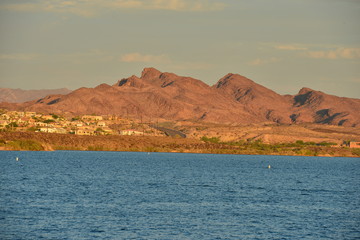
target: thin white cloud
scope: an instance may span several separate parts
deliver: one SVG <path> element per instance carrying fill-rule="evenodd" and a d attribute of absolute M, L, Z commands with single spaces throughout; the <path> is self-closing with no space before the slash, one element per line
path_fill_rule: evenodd
<path fill-rule="evenodd" d="M 309 51 L 304 54 L 307 57 L 317 59 L 329 59 L 333 60 L 338 59 L 360 59 L 360 48 L 337 48 L 337 49 L 322 51 Z"/>
<path fill-rule="evenodd" d="M 35 54 L 1 54 L 0 57 L 0 59 L 9 60 L 15 60 L 26 61 L 33 60 L 39 57 L 39 55 Z"/>
<path fill-rule="evenodd" d="M 147 9 L 162 10 L 183 11 L 214 11 L 223 10 L 225 6 L 225 4 L 221 2 L 217 1 L 218 2 L 206 0 L 149 0 L 147 1 L 141 1 L 143 4 L 143 8 Z"/>
<path fill-rule="evenodd" d="M 256 66 L 265 65 L 273 63 L 278 62 L 281 60 L 279 59 L 274 57 L 272 58 L 266 59 L 262 59 L 258 58 L 252 61 L 248 62 L 248 64 L 252 66 Z"/>
<path fill-rule="evenodd" d="M 302 50 L 306 50 L 309 48 L 296 44 L 292 45 L 278 45 L 274 47 L 277 49 L 282 50 L 295 51 Z"/>
<path fill-rule="evenodd" d="M 44 0 L 38 0 L 31 3 L 5 4 L 0 4 L 0 9 L 3 9 L 11 11 L 36 12 L 48 12 L 65 13 L 69 13 L 77 15 L 82 16 L 88 17 L 96 15 L 96 9 L 93 8 L 91 2 L 83 1 L 72 1 L 54 0 L 50 1 Z"/>
<path fill-rule="evenodd" d="M 18 4 L 0 4 L 0 9 L 3 9 L 13 11 L 36 11 L 37 9 L 37 4 L 35 3 L 20 3 Z"/>
<path fill-rule="evenodd" d="M 347 47 L 332 45 L 318 45 L 312 44 L 314 45 L 308 44 L 309 45 L 301 44 L 283 44 L 279 45 L 272 46 L 276 49 L 288 51 L 297 51 L 299 56 L 316 59 L 328 59 L 332 60 L 343 59 L 360 59 L 360 48 L 355 48 Z"/>
<path fill-rule="evenodd" d="M 153 63 L 158 63 L 156 64 L 163 63 L 169 63 L 170 61 L 170 59 L 165 55 L 146 55 L 138 53 L 129 53 L 124 55 L 122 55 L 120 60 L 123 62 L 134 63 L 134 62 Z"/>
<path fill-rule="evenodd" d="M 68 13 L 86 17 L 90 17 L 107 11 L 111 11 L 125 9 L 158 10 L 177 11 L 193 11 L 197 12 L 206 11 L 216 11 L 223 10 L 226 5 L 219 0 L 70 0 L 34 0 L 36 1 L 25 3 L 0 4 L 0 8 L 3 9 L 13 11 L 47 12 Z"/>

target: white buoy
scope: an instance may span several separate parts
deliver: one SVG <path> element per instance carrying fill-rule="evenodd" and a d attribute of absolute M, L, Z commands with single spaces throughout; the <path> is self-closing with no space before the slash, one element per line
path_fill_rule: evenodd
<path fill-rule="evenodd" d="M 19 159 L 20 158 L 16 157 L 16 161 L 19 161 Z"/>
<path fill-rule="evenodd" d="M 271 167 L 271 165 L 268 165 L 268 169 L 272 168 Z"/>

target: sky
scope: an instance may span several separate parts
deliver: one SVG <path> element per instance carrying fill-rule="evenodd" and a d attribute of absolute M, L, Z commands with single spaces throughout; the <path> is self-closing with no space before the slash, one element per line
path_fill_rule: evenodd
<path fill-rule="evenodd" d="M 182 76 L 190 76 L 212 85 L 228 73 L 238 73 L 281 94 L 296 94 L 303 86 L 344 97 L 360 98 L 360 0 L 182 0 L 0 0 L 0 87 L 28 89 L 49 89 L 66 87 L 73 90 L 82 87 L 94 87 L 102 83 L 115 84 L 117 80 L 133 75 L 140 76 L 143 68 L 154 67 L 163 72 L 172 72 Z"/>

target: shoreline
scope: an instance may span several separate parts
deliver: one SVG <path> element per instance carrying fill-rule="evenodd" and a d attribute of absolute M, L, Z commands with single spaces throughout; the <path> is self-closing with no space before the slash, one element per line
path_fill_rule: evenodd
<path fill-rule="evenodd" d="M 331 158 L 346 157 L 353 158 L 357 158 L 360 156 L 341 156 L 321 155 L 312 156 L 306 155 L 291 155 L 271 154 L 251 154 L 233 153 L 235 154 L 227 153 L 220 153 L 200 152 L 183 152 L 179 151 L 161 152 L 160 151 L 156 152 L 136 151 L 118 151 L 106 150 L 102 151 L 90 150 L 37 150 L 12 150 L 0 148 L 0 152 L 3 151 L 24 152 L 49 152 L 68 151 L 89 152 L 104 152 L 125 153 L 170 153 L 191 154 L 203 154 L 224 155 L 230 155 L 249 156 L 253 156 L 251 155 L 258 156 L 284 156 L 305 157 L 318 157 Z"/>
<path fill-rule="evenodd" d="M 360 149 L 341 147 L 310 145 L 306 143 L 298 144 L 294 143 L 272 144 L 267 144 L 259 142 L 243 143 L 245 142 L 219 142 L 221 143 L 208 142 L 196 139 L 164 137 L 134 136 L 81 136 L 65 134 L 42 133 L 22 132 L 0 132 L 0 150 L 7 151 L 51 151 L 64 150 L 87 151 L 137 152 L 149 152 L 178 153 L 213 154 L 253 155 L 297 156 L 341 157 L 360 157 Z"/>

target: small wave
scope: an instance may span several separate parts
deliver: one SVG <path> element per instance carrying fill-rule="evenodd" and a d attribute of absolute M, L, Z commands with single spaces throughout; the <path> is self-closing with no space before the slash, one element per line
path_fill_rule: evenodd
<path fill-rule="evenodd" d="M 104 230 L 94 229 L 93 229 L 89 232 L 94 233 L 101 233 L 106 232 Z"/>

